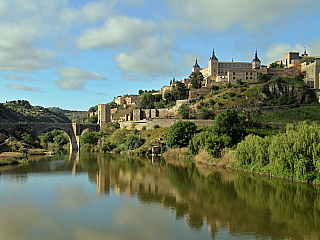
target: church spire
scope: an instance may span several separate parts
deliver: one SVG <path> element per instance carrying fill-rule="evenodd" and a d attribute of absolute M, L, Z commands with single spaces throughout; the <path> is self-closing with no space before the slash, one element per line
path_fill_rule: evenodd
<path fill-rule="evenodd" d="M 256 48 L 255 56 L 253 60 L 254 61 L 260 61 L 259 57 L 258 59 L 257 49 Z"/>
<path fill-rule="evenodd" d="M 197 59 L 196 57 L 195 64 L 194 63 L 193 67 L 197 67 L 200 68 L 199 64 L 197 63 Z"/>
<path fill-rule="evenodd" d="M 212 55 L 210 59 L 216 59 L 217 61 L 217 57 L 215 55 L 214 46 L 213 49 Z"/>

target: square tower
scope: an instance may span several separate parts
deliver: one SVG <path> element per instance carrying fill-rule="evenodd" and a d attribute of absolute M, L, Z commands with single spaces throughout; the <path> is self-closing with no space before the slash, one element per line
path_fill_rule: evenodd
<path fill-rule="evenodd" d="M 101 127 L 105 125 L 106 125 L 107 122 L 111 122 L 111 111 L 110 113 L 111 108 L 109 104 L 99 104 L 98 107 L 98 123 L 100 126 Z"/>

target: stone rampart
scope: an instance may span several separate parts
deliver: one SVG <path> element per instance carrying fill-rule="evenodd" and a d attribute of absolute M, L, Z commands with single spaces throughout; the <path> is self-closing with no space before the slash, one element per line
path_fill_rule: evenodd
<path fill-rule="evenodd" d="M 189 121 L 194 123 L 198 126 L 212 126 L 214 122 L 214 120 L 207 120 L 189 119 L 153 119 L 151 120 L 147 120 L 146 123 L 146 128 L 147 130 L 152 129 L 154 129 L 154 126 L 165 127 L 169 127 L 175 123 L 177 122 L 184 121 Z"/>

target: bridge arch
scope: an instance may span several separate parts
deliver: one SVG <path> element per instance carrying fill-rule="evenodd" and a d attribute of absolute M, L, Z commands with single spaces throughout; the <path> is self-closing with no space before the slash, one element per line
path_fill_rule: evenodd
<path fill-rule="evenodd" d="M 44 133 L 45 133 L 46 130 L 51 129 L 56 129 L 63 130 L 68 135 L 70 142 L 70 151 L 79 151 L 80 147 L 79 140 L 80 135 L 85 131 L 94 131 L 98 132 L 100 130 L 100 126 L 96 124 L 91 124 L 69 123 L 61 123 L 39 122 L 23 122 L 9 123 L 5 123 L 1 122 L 0 125 L 2 127 L 12 134 L 14 134 L 16 130 L 16 129 L 30 126 L 31 127 L 32 127 L 34 131 L 33 133 L 35 137 L 37 137 Z"/>

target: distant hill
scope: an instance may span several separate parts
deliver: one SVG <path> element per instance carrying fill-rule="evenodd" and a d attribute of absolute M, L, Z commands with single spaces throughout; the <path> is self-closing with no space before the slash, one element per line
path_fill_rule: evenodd
<path fill-rule="evenodd" d="M 59 113 L 63 113 L 66 117 L 68 117 L 73 123 L 80 122 L 78 123 L 83 122 L 87 119 L 88 112 L 86 111 L 81 111 L 67 110 L 55 107 L 51 108 L 46 108 L 53 112 Z"/>
<path fill-rule="evenodd" d="M 12 101 L 4 103 L 0 103 L 0 122 L 55 122 L 64 123 L 79 122 L 76 120 L 83 121 L 86 117 L 86 112 L 80 111 L 82 112 L 74 111 L 64 110 L 57 108 L 45 108 L 41 106 L 32 106 L 28 101 L 24 100 L 20 100 L 16 101 Z"/>

